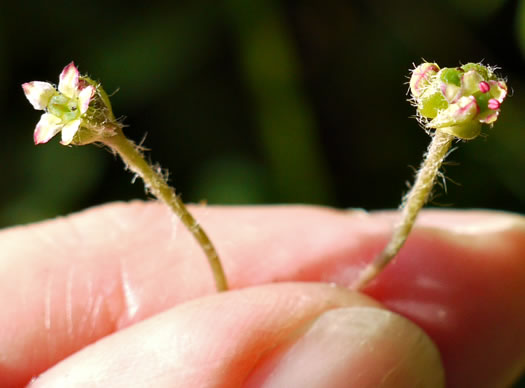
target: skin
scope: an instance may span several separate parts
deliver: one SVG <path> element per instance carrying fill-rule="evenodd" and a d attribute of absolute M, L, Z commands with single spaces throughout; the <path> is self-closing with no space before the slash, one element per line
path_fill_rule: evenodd
<path fill-rule="evenodd" d="M 298 206 L 250 207 L 196 207 L 191 209 L 215 243 L 222 258 L 232 291 L 215 294 L 213 279 L 202 252 L 179 222 L 157 203 L 130 202 L 110 204 L 46 222 L 0 231 L 0 293 L 3 307 L 0 322 L 0 387 L 22 387 L 37 375 L 30 387 L 283 387 L 287 386 L 326 387 L 506 387 L 525 369 L 525 263 L 525 219 L 508 213 L 473 211 L 425 211 L 400 254 L 361 294 L 348 289 L 362 268 L 384 247 L 397 215 L 392 213 L 367 213 Z"/>

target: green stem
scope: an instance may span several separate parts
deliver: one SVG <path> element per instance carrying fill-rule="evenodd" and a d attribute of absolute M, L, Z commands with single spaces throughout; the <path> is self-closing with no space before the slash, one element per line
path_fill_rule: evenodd
<path fill-rule="evenodd" d="M 168 185 L 164 178 L 158 173 L 144 160 L 143 156 L 138 150 L 134 143 L 127 139 L 119 128 L 116 135 L 99 140 L 120 155 L 120 156 L 129 169 L 141 177 L 152 194 L 160 200 L 167 204 L 183 223 L 200 245 L 207 257 L 215 279 L 216 287 L 218 291 L 225 291 L 228 289 L 226 277 L 217 253 L 208 236 L 188 210 L 182 201 L 175 193 L 174 189 Z"/>
<path fill-rule="evenodd" d="M 402 213 L 400 222 L 395 226 L 390 240 L 384 249 L 361 273 L 357 281 L 352 288 L 358 290 L 362 289 L 381 272 L 386 265 L 395 257 L 405 242 L 414 224 L 419 212 L 426 202 L 433 186 L 440 167 L 450 148 L 454 136 L 437 129 L 433 137 L 424 161 L 420 169 L 417 174 L 415 183 L 405 198 L 402 208 Z"/>

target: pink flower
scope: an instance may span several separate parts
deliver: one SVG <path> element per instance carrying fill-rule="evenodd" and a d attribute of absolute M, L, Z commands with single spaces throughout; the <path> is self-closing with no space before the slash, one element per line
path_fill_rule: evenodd
<path fill-rule="evenodd" d="M 70 144 L 83 123 L 84 118 L 90 103 L 95 93 L 95 88 L 91 85 L 86 85 L 80 79 L 79 71 L 72 61 L 62 71 L 59 78 L 58 90 L 50 83 L 38 81 L 29 82 L 22 85 L 26 97 L 36 110 L 44 110 L 45 112 L 42 116 L 35 129 L 34 136 L 34 140 L 35 144 L 42 144 L 47 142 L 60 131 L 62 132 L 61 144 L 66 145 Z"/>

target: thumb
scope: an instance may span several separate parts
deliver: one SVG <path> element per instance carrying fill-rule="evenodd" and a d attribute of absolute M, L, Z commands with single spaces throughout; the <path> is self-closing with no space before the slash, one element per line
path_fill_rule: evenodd
<path fill-rule="evenodd" d="M 443 371 L 438 353 L 434 345 L 418 327 L 396 314 L 385 310 L 375 301 L 363 295 L 323 284 L 305 283 L 281 283 L 243 289 L 200 298 L 180 305 L 106 337 L 67 358 L 47 371 L 34 381 L 31 387 L 113 387 L 225 387 L 345 387 L 376 388 L 416 387 L 432 388 L 443 387 Z"/>
<path fill-rule="evenodd" d="M 375 307 L 360 306 L 327 311 L 301 330 L 297 337 L 282 344 L 265 356 L 247 382 L 246 388 L 301 387 L 318 388 L 325 387 L 379 387 L 392 388 L 417 387 L 433 388 L 444 387 L 444 374 L 438 351 L 431 341 L 422 330 L 406 319 L 392 312 Z"/>

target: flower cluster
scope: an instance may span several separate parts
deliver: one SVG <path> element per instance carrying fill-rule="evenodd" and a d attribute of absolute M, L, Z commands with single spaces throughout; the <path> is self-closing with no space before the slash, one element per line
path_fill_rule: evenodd
<path fill-rule="evenodd" d="M 59 132 L 61 132 L 61 144 L 65 145 L 74 144 L 80 145 L 97 141 L 102 136 L 110 136 L 114 135 L 113 129 L 120 125 L 114 118 L 109 100 L 102 87 L 89 78 L 81 75 L 72 61 L 64 68 L 59 77 L 58 88 L 48 82 L 34 81 L 22 84 L 26 97 L 36 110 L 41 110 L 45 111 L 37 125 L 33 135 L 35 144 L 46 143 Z"/>
<path fill-rule="evenodd" d="M 436 63 L 423 63 L 413 70 L 410 82 L 410 89 L 418 114 L 426 128 L 438 129 L 462 139 L 468 140 L 477 137 L 480 133 L 482 124 L 492 124 L 497 120 L 501 106 L 507 94 L 507 86 L 504 80 L 497 78 L 492 68 L 479 64 L 469 63 L 460 67 L 440 69 Z"/>

